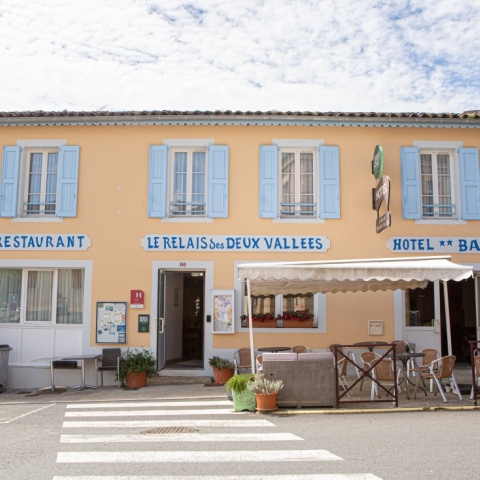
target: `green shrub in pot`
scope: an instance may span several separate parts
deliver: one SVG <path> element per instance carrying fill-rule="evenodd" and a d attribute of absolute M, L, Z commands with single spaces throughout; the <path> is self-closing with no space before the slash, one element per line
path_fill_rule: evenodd
<path fill-rule="evenodd" d="M 231 389 L 234 406 L 234 411 L 255 411 L 256 405 L 255 398 L 255 394 L 247 389 L 247 382 L 253 380 L 254 375 L 250 373 L 243 373 L 241 374 L 237 374 L 230 378 L 226 383 L 227 391 Z"/>

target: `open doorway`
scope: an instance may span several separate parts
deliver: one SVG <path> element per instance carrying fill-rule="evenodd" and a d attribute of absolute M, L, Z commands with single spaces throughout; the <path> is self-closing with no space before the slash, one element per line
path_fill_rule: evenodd
<path fill-rule="evenodd" d="M 163 308 L 163 312 L 159 312 L 158 318 L 164 318 L 164 325 L 163 332 L 159 333 L 158 342 L 159 365 L 164 364 L 166 369 L 192 369 L 204 367 L 204 277 L 204 271 L 162 271 L 163 280 L 159 285 L 159 303 Z"/>
<path fill-rule="evenodd" d="M 475 289 L 475 281 L 472 277 L 460 282 L 448 281 L 448 294 L 450 318 L 452 346 L 452 354 L 456 356 L 456 362 L 461 363 L 465 362 L 470 363 L 470 346 L 468 342 L 476 339 L 476 312 Z M 444 301 L 444 293 L 443 286 L 440 290 L 441 298 L 441 317 L 442 339 L 442 355 L 448 355 Z"/>

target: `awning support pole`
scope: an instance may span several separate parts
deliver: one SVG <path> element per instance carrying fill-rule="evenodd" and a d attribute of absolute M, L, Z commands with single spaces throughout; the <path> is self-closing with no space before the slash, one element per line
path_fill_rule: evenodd
<path fill-rule="evenodd" d="M 252 309 L 251 294 L 251 290 L 250 281 L 251 280 L 247 279 L 247 303 L 249 322 L 249 336 L 250 344 L 251 358 L 251 362 L 252 374 L 255 374 L 255 358 L 254 354 L 253 331 Z"/>
<path fill-rule="evenodd" d="M 451 333 L 450 318 L 449 307 L 448 288 L 447 281 L 443 281 L 444 293 L 444 299 L 445 315 L 446 323 L 447 337 L 448 351 L 448 355 L 452 355 L 452 348 Z"/>

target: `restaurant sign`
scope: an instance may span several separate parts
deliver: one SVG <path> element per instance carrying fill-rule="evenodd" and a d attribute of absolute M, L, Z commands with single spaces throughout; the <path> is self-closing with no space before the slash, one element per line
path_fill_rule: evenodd
<path fill-rule="evenodd" d="M 141 246 L 147 251 L 178 251 L 182 252 L 191 251 L 204 251 L 227 252 L 231 251 L 240 252 L 289 252 L 294 253 L 317 252 L 326 252 L 330 245 L 330 240 L 324 236 L 276 236 L 254 235 L 147 235 L 141 239 Z"/>
<path fill-rule="evenodd" d="M 379 233 L 385 229 L 391 226 L 391 214 L 389 209 L 390 205 L 390 178 L 387 176 L 382 176 L 380 180 L 377 185 L 376 189 L 373 189 L 373 197 L 374 208 L 377 213 L 376 228 L 376 232 Z M 381 216 L 379 215 L 382 202 L 385 202 L 387 212 Z"/>
<path fill-rule="evenodd" d="M 454 237 L 444 236 L 442 237 L 392 237 L 387 241 L 386 246 L 391 252 L 398 253 L 417 253 L 421 254 L 430 253 L 438 253 L 442 254 L 449 253 L 480 253 L 480 237 Z"/>
<path fill-rule="evenodd" d="M 372 161 L 372 174 L 376 177 L 374 178 L 379 179 L 383 174 L 384 160 L 384 156 L 383 149 L 381 145 L 377 145 L 375 148 L 374 153 L 374 157 Z"/>
<path fill-rule="evenodd" d="M 0 234 L 0 251 L 7 250 L 32 250 L 43 251 L 47 250 L 56 251 L 64 250 L 71 251 L 86 251 L 91 245 L 91 239 L 85 234 L 51 234 L 47 235 L 43 234 Z"/>

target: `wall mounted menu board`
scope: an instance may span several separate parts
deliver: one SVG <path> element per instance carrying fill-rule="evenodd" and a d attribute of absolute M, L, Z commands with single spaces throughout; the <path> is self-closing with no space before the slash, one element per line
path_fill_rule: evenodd
<path fill-rule="evenodd" d="M 126 344 L 126 338 L 127 302 L 122 302 L 106 301 L 104 302 L 97 302 L 96 317 L 96 343 L 122 344 Z"/>

